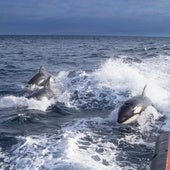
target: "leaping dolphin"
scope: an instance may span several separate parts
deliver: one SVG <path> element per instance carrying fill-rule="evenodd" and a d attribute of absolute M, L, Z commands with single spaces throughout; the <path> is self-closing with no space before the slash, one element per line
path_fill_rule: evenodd
<path fill-rule="evenodd" d="M 141 95 L 135 96 L 132 98 L 124 102 L 124 103 L 119 109 L 118 113 L 118 117 L 117 122 L 121 124 L 129 124 L 135 122 L 142 112 L 150 105 L 152 105 L 152 104 L 151 100 L 147 97 L 146 98 L 145 91 L 147 86 L 145 85 L 143 89 L 143 91 Z"/>
<path fill-rule="evenodd" d="M 29 80 L 28 84 L 32 85 L 43 86 L 44 86 L 44 84 L 48 77 L 46 73 L 45 74 L 43 66 L 41 66 L 37 74 L 32 77 L 31 80 Z"/>
<path fill-rule="evenodd" d="M 27 97 L 28 99 L 33 98 L 39 100 L 40 100 L 44 97 L 47 97 L 48 99 L 54 96 L 54 92 L 53 91 L 50 87 L 50 80 L 51 76 L 49 76 L 46 81 L 45 80 L 44 87 L 41 89 L 40 89 L 31 95 Z"/>

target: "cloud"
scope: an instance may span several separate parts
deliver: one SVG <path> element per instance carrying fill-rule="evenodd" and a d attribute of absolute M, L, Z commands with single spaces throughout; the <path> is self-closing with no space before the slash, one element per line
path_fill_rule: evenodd
<path fill-rule="evenodd" d="M 20 17 L 31 18 L 62 18 L 77 17 L 100 18 L 130 18 L 145 17 L 149 15 L 153 15 L 170 16 L 170 12 L 169 8 L 170 6 L 170 2 L 163 0 L 153 0 L 155 1 L 147 0 L 118 0 L 73 0 L 30 0 L 7 0 L 3 1 L 0 1 L 0 12 L 9 17 L 15 17 L 22 18 Z"/>
<path fill-rule="evenodd" d="M 25 34 L 40 33 L 44 34 L 48 33 L 55 34 L 91 34 L 97 33 L 100 34 L 130 34 L 134 32 L 135 34 L 140 33 L 152 33 L 154 29 L 156 32 L 163 32 L 167 33 L 169 28 L 170 6 L 170 1 L 164 0 L 2 0 L 0 3 L 0 34 L 5 33 L 21 33 Z M 164 26 L 166 22 L 166 27 Z"/>
<path fill-rule="evenodd" d="M 142 35 L 149 36 L 147 35 L 158 36 L 165 36 L 170 35 L 170 22 L 168 17 L 166 20 L 158 20 L 156 19 L 151 22 L 131 19 L 132 20 L 120 19 L 111 19 L 113 20 L 107 19 L 93 19 L 81 18 L 77 19 L 73 18 L 67 18 L 63 19 L 58 19 L 40 20 L 36 21 L 28 20 L 27 21 L 23 20 L 21 25 L 21 21 L 11 21 L 11 23 L 7 23 L 2 25 L 0 29 L 0 33 L 3 34 L 23 34 L 28 35 L 26 34 L 51 35 Z M 166 23 L 166 27 L 165 27 L 163 23 Z"/>

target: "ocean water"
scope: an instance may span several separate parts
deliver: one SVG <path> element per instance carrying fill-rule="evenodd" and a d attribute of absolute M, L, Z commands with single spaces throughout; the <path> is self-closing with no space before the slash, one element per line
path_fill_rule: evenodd
<path fill-rule="evenodd" d="M 63 36 L 0 36 L 0 169 L 21 170 L 132 170 L 149 170 L 150 162 L 153 156 L 155 141 L 161 131 L 166 131 L 170 129 L 170 52 L 170 38 L 147 38 L 133 37 Z M 119 125 L 116 121 L 118 108 L 124 101 L 135 95 L 141 94 L 143 88 L 146 83 L 147 85 L 146 95 L 153 101 L 153 106 L 148 107 L 141 115 L 136 125 Z M 36 73 L 42 64 L 46 71 L 52 75 L 51 87 L 57 92 L 55 98 L 50 99 L 44 98 L 40 101 L 25 98 L 31 92 L 25 88 L 28 82 Z"/>

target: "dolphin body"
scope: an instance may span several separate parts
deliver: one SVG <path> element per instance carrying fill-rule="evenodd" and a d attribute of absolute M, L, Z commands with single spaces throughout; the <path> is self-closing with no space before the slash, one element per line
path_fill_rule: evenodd
<path fill-rule="evenodd" d="M 48 77 L 46 73 L 44 72 L 44 68 L 41 66 L 37 74 L 32 77 L 31 80 L 29 80 L 28 84 L 31 85 L 44 86 L 45 82 L 46 81 Z"/>
<path fill-rule="evenodd" d="M 142 112 L 150 105 L 152 105 L 152 104 L 151 100 L 147 97 L 146 96 L 145 94 L 146 84 L 141 95 L 135 96 L 128 100 L 124 102 L 124 104 L 119 108 L 118 113 L 118 117 L 117 122 L 121 124 L 129 124 L 135 122 Z"/>
<path fill-rule="evenodd" d="M 50 75 L 47 79 L 46 81 L 45 79 L 44 87 L 41 89 L 40 89 L 34 93 L 27 97 L 28 99 L 33 98 L 39 100 L 40 100 L 44 97 L 47 97 L 48 99 L 53 97 L 54 96 L 54 92 L 53 91 L 50 87 L 50 80 L 51 76 Z"/>

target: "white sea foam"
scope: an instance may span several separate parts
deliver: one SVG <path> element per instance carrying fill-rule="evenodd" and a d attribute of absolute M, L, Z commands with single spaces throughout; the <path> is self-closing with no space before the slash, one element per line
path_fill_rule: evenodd
<path fill-rule="evenodd" d="M 4 155 L 7 165 L 10 161 L 11 165 L 11 168 L 20 170 L 25 168 L 34 169 L 70 169 L 95 170 L 108 170 L 113 169 L 118 170 L 122 170 L 122 164 L 124 161 L 119 162 L 116 158 L 122 158 L 122 156 L 126 160 L 126 151 L 117 148 L 119 143 L 125 142 L 130 145 L 135 144 L 142 144 L 146 145 L 143 139 L 139 138 L 134 134 L 127 134 L 124 136 L 118 138 L 116 143 L 112 142 L 108 136 L 112 134 L 112 128 L 106 123 L 108 119 L 96 118 L 92 118 L 88 119 L 81 119 L 75 120 L 66 124 L 62 126 L 61 134 L 46 134 L 37 136 L 33 135 L 25 137 L 19 137 L 21 142 L 13 146 L 11 149 L 10 155 Z M 134 170 L 137 169 L 137 165 L 133 164 L 130 168 L 127 164 L 123 169 L 130 169 Z M 104 132 L 105 128 L 108 132 Z M 92 129 L 95 129 L 94 132 Z M 91 125 L 93 128 L 91 129 Z M 124 156 L 121 155 L 125 154 Z"/>
<path fill-rule="evenodd" d="M 161 117 L 162 117 L 162 114 L 157 111 L 154 107 L 149 106 L 146 110 L 142 112 L 141 116 L 139 117 L 137 121 L 139 125 L 138 129 L 139 128 L 142 134 L 143 133 L 148 132 L 152 130 L 154 126 L 153 125 L 157 126 L 156 125 L 156 121 Z"/>
<path fill-rule="evenodd" d="M 117 60 L 109 59 L 97 70 L 93 73 L 95 77 L 99 79 L 101 84 L 99 85 L 104 86 L 106 86 L 115 90 L 122 91 L 122 90 L 126 90 L 131 88 L 135 90 L 136 90 L 137 87 L 135 86 L 140 86 L 141 82 L 143 84 L 145 84 L 145 78 L 141 73 L 140 75 L 140 71 L 132 65 L 127 63 L 124 63 L 122 59 Z"/>
<path fill-rule="evenodd" d="M 95 121 L 93 120 L 89 120 L 84 119 L 80 120 L 76 120 L 71 126 L 71 123 L 68 127 L 63 126 L 62 134 L 60 140 L 57 135 L 53 134 L 50 136 L 43 135 L 37 136 L 20 137 L 21 141 L 24 141 L 12 147 L 10 156 L 6 155 L 7 160 L 12 163 L 11 168 L 16 169 L 22 169 L 26 168 L 37 169 L 43 168 L 44 169 L 64 169 L 68 169 L 73 168 L 71 169 L 94 170 L 103 170 L 103 169 L 107 170 L 112 169 L 119 170 L 123 169 L 117 164 L 116 157 L 119 152 L 116 148 L 115 144 L 106 140 L 105 140 L 104 144 L 102 137 L 96 138 L 94 133 L 87 127 L 89 121 Z M 99 117 L 96 121 L 103 122 Z M 102 151 L 97 151 L 102 148 Z"/>
<path fill-rule="evenodd" d="M 97 170 L 108 169 L 113 168 L 118 170 L 122 168 L 116 163 L 116 148 L 114 152 L 113 149 L 117 147 L 112 143 L 108 142 L 106 142 L 103 144 L 99 141 L 102 139 L 98 138 L 98 143 L 97 140 L 93 145 L 93 143 L 87 142 L 88 145 L 84 146 L 77 143 L 83 143 L 83 138 L 85 138 L 88 133 L 88 136 L 92 136 L 94 135 L 89 132 L 85 131 L 85 135 L 84 133 L 75 133 L 69 130 L 65 136 L 67 138 L 66 153 L 65 151 L 66 157 L 68 162 L 72 162 L 80 164 L 87 168 Z M 96 151 L 98 147 L 98 146 L 97 145 L 100 145 L 103 147 L 104 152 L 101 154 L 97 153 Z M 81 147 L 83 148 L 83 147 L 87 149 L 80 149 Z M 104 165 L 103 163 L 104 162 L 108 165 Z"/>
<path fill-rule="evenodd" d="M 31 99 L 33 98 L 29 99 L 28 99 L 24 97 L 18 97 L 14 96 L 10 95 L 12 96 L 5 96 L 0 98 L 0 108 L 10 108 L 15 107 L 13 108 L 27 107 L 25 108 L 30 109 L 37 110 L 46 111 L 46 110 L 50 105 L 54 104 L 55 101 L 52 99 L 50 100 L 45 97 L 44 97 L 39 101 L 40 100 Z"/>

